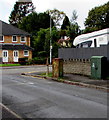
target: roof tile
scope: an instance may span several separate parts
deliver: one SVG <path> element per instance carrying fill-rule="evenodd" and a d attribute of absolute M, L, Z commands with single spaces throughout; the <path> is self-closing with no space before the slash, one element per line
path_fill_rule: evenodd
<path fill-rule="evenodd" d="M 30 36 L 30 34 L 29 33 L 22 30 L 12 25 L 6 23 L 0 20 L 0 35 L 17 35 Z"/>
<path fill-rule="evenodd" d="M 0 50 L 33 50 L 33 48 L 23 44 L 0 44 Z"/>

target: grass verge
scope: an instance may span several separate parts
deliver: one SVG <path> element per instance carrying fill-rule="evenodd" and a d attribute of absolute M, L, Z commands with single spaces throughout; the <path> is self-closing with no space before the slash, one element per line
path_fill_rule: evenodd
<path fill-rule="evenodd" d="M 0 64 L 0 67 L 4 67 L 13 66 L 20 66 L 20 64 Z"/>
<path fill-rule="evenodd" d="M 47 77 L 53 77 L 53 75 L 51 71 L 47 76 L 47 73 L 41 73 L 40 76 Z M 63 77 L 58 77 L 57 79 L 61 81 L 61 80 L 65 78 Z"/>
<path fill-rule="evenodd" d="M 46 77 L 52 77 L 52 72 L 50 72 L 47 76 L 47 73 L 42 73 L 39 75 Z"/>

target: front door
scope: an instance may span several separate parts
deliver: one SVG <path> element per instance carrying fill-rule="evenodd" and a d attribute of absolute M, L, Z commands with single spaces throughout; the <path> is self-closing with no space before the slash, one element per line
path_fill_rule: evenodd
<path fill-rule="evenodd" d="M 2 54 L 3 58 L 3 62 L 8 62 L 8 51 L 6 50 L 4 50 Z"/>
<path fill-rule="evenodd" d="M 14 62 L 18 62 L 18 51 L 13 51 L 13 58 Z"/>

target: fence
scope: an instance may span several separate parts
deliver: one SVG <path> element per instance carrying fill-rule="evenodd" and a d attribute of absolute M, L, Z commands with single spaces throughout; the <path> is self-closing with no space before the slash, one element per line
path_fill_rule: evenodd
<path fill-rule="evenodd" d="M 63 58 L 64 60 L 79 59 L 89 59 L 93 56 L 103 56 L 107 57 L 108 61 L 109 59 L 109 45 L 102 45 L 101 47 L 93 48 L 60 48 L 58 51 L 58 56 L 59 58 Z"/>
<path fill-rule="evenodd" d="M 109 59 L 109 45 L 105 45 L 97 48 L 60 48 L 58 51 L 58 56 L 59 58 L 63 58 L 64 62 L 64 73 L 72 73 L 77 74 L 86 75 L 90 76 L 91 74 L 91 69 L 90 58 L 93 56 L 103 56 L 107 57 L 108 61 Z"/>

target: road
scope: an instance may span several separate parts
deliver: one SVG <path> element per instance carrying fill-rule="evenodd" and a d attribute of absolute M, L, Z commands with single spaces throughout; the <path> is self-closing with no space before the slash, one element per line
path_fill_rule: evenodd
<path fill-rule="evenodd" d="M 32 77 L 26 76 L 22 76 L 21 73 L 24 72 L 37 71 L 37 72 L 46 70 L 46 66 L 29 66 L 27 67 L 21 67 L 23 68 L 17 67 L 3 68 L 2 71 L 2 103 L 10 110 L 22 118 L 107 118 L 107 93 L 105 92 L 94 89 L 71 85 L 66 84 L 48 80 Z M 7 116 L 3 114 L 3 118 L 8 118 Z"/>

